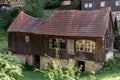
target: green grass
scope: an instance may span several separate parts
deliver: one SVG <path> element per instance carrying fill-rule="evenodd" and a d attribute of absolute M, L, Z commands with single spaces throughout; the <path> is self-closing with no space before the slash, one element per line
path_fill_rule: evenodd
<path fill-rule="evenodd" d="M 24 78 L 23 76 L 22 80 L 48 80 L 45 75 L 39 72 L 33 72 L 33 68 L 28 68 L 30 69 L 24 69 L 23 72 Z M 103 72 L 105 73 L 101 72 L 98 72 L 95 74 L 96 80 L 120 80 L 120 72 L 113 72 L 109 71 L 111 72 Z M 81 80 L 89 80 L 90 78 L 90 73 L 83 73 L 81 76 Z"/>
<path fill-rule="evenodd" d="M 22 80 L 48 80 L 46 76 L 42 73 L 40 72 L 34 72 L 34 69 L 30 67 L 25 67 L 23 70 L 23 76 Z"/>

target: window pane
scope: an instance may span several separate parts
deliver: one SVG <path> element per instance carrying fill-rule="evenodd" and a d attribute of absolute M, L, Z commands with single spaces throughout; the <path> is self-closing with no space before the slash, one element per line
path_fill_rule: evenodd
<path fill-rule="evenodd" d="M 65 49 L 65 41 L 62 39 L 57 38 L 53 38 L 49 40 L 49 46 L 50 48 L 54 48 Z"/>
<path fill-rule="evenodd" d="M 89 8 L 92 8 L 92 3 L 89 3 Z"/>
<path fill-rule="evenodd" d="M 65 44 L 66 43 L 62 42 L 60 44 L 60 49 L 65 49 Z"/>
<path fill-rule="evenodd" d="M 90 40 L 78 40 L 80 41 L 76 41 L 76 50 L 78 51 L 82 51 L 95 53 L 95 42 Z"/>
<path fill-rule="evenodd" d="M 105 7 L 105 1 L 102 1 L 100 5 L 101 7 Z"/>
<path fill-rule="evenodd" d="M 116 1 L 115 5 L 118 6 L 120 6 L 120 1 Z"/>
<path fill-rule="evenodd" d="M 85 3 L 84 6 L 86 8 L 88 8 L 88 3 Z"/>
<path fill-rule="evenodd" d="M 30 36 L 25 36 L 25 42 L 30 42 L 29 37 Z"/>

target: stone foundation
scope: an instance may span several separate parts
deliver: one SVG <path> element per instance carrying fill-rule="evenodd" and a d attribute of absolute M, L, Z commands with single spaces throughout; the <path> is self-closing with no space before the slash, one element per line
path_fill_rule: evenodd
<path fill-rule="evenodd" d="M 47 69 L 47 66 L 53 63 L 51 62 L 54 61 L 58 61 L 60 65 L 58 65 L 64 68 L 68 65 L 69 60 L 61 59 L 49 58 L 44 56 L 40 56 L 40 68 L 43 69 Z M 78 61 L 82 61 L 86 64 L 84 65 L 85 71 L 89 72 L 92 71 L 96 71 L 102 68 L 102 65 L 99 63 L 93 62 L 93 61 L 79 60 L 75 61 L 77 60 L 70 59 L 74 62 L 76 61 L 77 64 Z M 28 55 L 14 54 L 14 56 L 15 56 L 20 60 L 21 64 L 25 65 L 26 64 L 33 66 L 34 64 L 34 56 L 32 55 Z M 78 67 L 77 65 L 76 67 Z"/>
<path fill-rule="evenodd" d="M 26 63 L 31 66 L 33 66 L 34 62 L 34 58 L 33 55 L 26 55 Z"/>
<path fill-rule="evenodd" d="M 68 65 L 68 61 L 70 60 L 60 59 L 50 58 L 42 56 L 40 58 L 40 68 L 44 69 L 48 68 L 46 67 L 52 63 L 52 61 L 58 61 L 60 65 L 58 65 L 64 68 Z M 70 59 L 73 61 L 76 61 L 74 60 Z"/>
<path fill-rule="evenodd" d="M 110 60 L 108 59 L 113 59 L 114 56 L 112 55 L 114 54 L 113 51 L 110 51 L 106 53 L 106 61 Z"/>
<path fill-rule="evenodd" d="M 33 64 L 34 60 L 33 55 L 29 55 L 17 54 L 13 54 L 20 62 L 22 65 L 26 65 L 27 64 L 31 66 L 33 66 Z"/>
<path fill-rule="evenodd" d="M 25 65 L 26 63 L 26 55 L 18 54 L 13 54 L 20 62 L 21 64 Z"/>
<path fill-rule="evenodd" d="M 85 71 L 88 72 L 93 71 L 97 71 L 102 68 L 102 65 L 100 63 L 96 63 L 92 61 L 85 61 Z"/>

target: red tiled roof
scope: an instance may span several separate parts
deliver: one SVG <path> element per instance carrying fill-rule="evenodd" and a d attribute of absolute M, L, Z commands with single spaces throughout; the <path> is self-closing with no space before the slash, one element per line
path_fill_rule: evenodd
<path fill-rule="evenodd" d="M 36 25 L 40 25 L 42 22 L 46 20 L 47 19 L 40 19 L 34 18 L 28 15 L 21 11 L 14 21 L 13 22 L 8 29 L 8 32 L 27 32 L 31 33 L 31 31 L 33 31 L 36 27 Z"/>
<path fill-rule="evenodd" d="M 106 8 L 106 9 L 94 11 L 83 11 L 73 10 L 65 11 L 67 10 L 61 11 L 54 11 L 53 15 L 49 18 L 48 22 L 45 23 L 39 27 L 34 31 L 32 32 L 38 34 L 51 35 L 68 36 L 86 36 L 99 37 L 104 36 L 108 22 L 110 17 L 109 18 L 110 14 L 110 10 L 111 10 L 110 8 Z"/>
<path fill-rule="evenodd" d="M 24 32 L 29 32 L 37 34 L 49 35 L 66 36 L 84 36 L 99 37 L 103 37 L 106 31 L 107 25 L 108 27 L 108 22 L 110 18 L 110 16 L 111 8 L 105 8 L 105 9 L 93 11 L 88 11 L 72 10 L 54 11 L 54 12 L 51 17 L 47 20 L 46 19 L 42 20 L 37 19 L 29 17 L 29 16 L 22 12 L 23 13 L 20 13 L 13 23 L 11 25 L 8 30 L 8 32 L 17 32 L 15 31 Z M 22 18 L 18 18 L 21 17 L 22 14 Z M 21 21 L 21 23 L 18 22 Z M 16 25 L 17 23 L 18 25 L 18 26 Z M 18 20 L 19 19 L 21 20 Z"/>

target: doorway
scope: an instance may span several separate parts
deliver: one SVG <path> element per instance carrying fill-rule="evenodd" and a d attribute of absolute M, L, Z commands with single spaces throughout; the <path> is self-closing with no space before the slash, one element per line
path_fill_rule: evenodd
<path fill-rule="evenodd" d="M 81 71 L 84 72 L 85 70 L 85 62 L 83 61 L 77 61 L 78 65 L 78 67 L 81 67 L 82 64 L 82 68 Z"/>
<path fill-rule="evenodd" d="M 39 68 L 40 66 L 40 56 L 36 55 L 34 55 L 34 67 Z"/>

